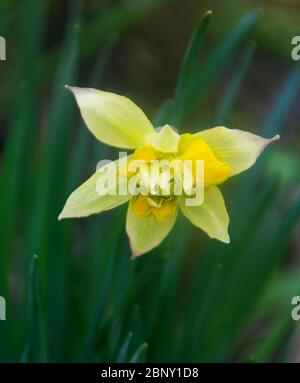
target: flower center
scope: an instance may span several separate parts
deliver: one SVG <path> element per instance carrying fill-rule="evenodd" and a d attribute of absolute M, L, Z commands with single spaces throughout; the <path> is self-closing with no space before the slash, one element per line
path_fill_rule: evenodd
<path fill-rule="evenodd" d="M 231 174 L 231 167 L 226 163 L 218 160 L 211 149 L 204 141 L 197 137 L 187 134 L 183 134 L 180 138 L 177 153 L 167 153 L 158 151 L 150 145 L 146 145 L 136 150 L 128 164 L 127 175 L 128 179 L 137 176 L 136 186 L 138 187 L 139 195 L 133 199 L 132 206 L 133 212 L 138 216 L 146 216 L 152 214 L 159 220 L 164 220 L 173 213 L 176 206 L 177 191 L 178 182 L 181 182 L 181 188 L 183 195 L 182 182 L 185 176 L 184 171 L 187 162 L 193 187 L 199 180 L 197 175 L 199 171 L 198 162 L 203 164 L 203 172 L 200 180 L 205 188 L 223 183 Z"/>
<path fill-rule="evenodd" d="M 153 214 L 159 221 L 163 221 L 175 212 L 176 206 L 176 200 L 173 198 L 168 199 L 163 197 L 159 198 L 152 197 L 141 195 L 139 195 L 133 199 L 132 204 L 132 208 L 135 215 L 141 217 L 147 216 Z"/>

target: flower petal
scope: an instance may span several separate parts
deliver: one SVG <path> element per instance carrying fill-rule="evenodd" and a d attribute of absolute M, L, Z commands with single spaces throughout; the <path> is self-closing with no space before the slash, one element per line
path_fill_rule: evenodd
<path fill-rule="evenodd" d="M 199 206 L 185 206 L 185 197 L 178 198 L 178 203 L 183 214 L 195 225 L 207 233 L 211 238 L 215 238 L 225 243 L 229 243 L 230 241 L 228 230 L 229 219 L 222 194 L 218 187 L 214 186 L 205 191 L 204 200 L 203 204 Z"/>
<path fill-rule="evenodd" d="M 178 157 L 182 160 L 192 160 L 192 172 L 195 178 L 196 174 L 196 161 L 200 160 L 204 161 L 204 184 L 206 188 L 211 186 L 218 185 L 224 182 L 229 178 L 232 173 L 232 170 L 229 164 L 223 161 L 220 161 L 210 147 L 205 141 L 198 137 L 194 135 L 188 134 L 184 134 L 180 137 L 179 146 Z"/>
<path fill-rule="evenodd" d="M 129 236 L 130 244 L 134 257 L 139 256 L 151 250 L 160 244 L 172 229 L 175 223 L 177 215 L 177 210 L 173 214 L 163 221 L 159 221 L 153 214 L 144 217 L 138 216 L 134 213 L 132 208 L 132 204 L 130 203 L 127 214 L 126 229 L 128 236 Z"/>
<path fill-rule="evenodd" d="M 170 125 L 165 125 L 162 127 L 157 129 L 159 130 L 149 135 L 146 138 L 146 142 L 157 150 L 161 152 L 169 153 L 173 153 L 177 151 L 180 136 L 175 131 Z"/>
<path fill-rule="evenodd" d="M 118 160 L 106 165 L 107 170 L 100 172 L 99 170 L 73 192 L 69 197 L 63 209 L 58 218 L 58 219 L 77 217 L 83 217 L 109 210 L 114 208 L 129 201 L 131 197 L 130 195 L 118 195 L 116 192 L 115 195 L 108 194 L 116 190 L 117 192 L 122 184 L 127 182 L 127 178 L 115 176 L 115 168 L 118 172 L 118 166 L 113 166 L 119 164 Z M 108 193 L 103 196 L 99 192 L 99 186 L 101 182 L 106 184 L 108 186 L 104 189 Z"/>
<path fill-rule="evenodd" d="M 235 175 L 251 167 L 256 161 L 256 160 L 268 144 L 279 139 L 279 134 L 270 139 L 266 139 L 252 133 L 235 129 L 229 129 L 221 126 L 205 130 L 196 134 L 196 136 L 200 138 L 208 144 L 218 159 L 229 164 L 232 169 L 232 175 Z"/>
<path fill-rule="evenodd" d="M 74 94 L 84 120 L 88 128 L 95 136 L 99 140 L 109 145 L 122 148 L 133 149 L 145 144 L 145 135 L 155 132 L 153 126 L 142 110 L 128 98 L 112 93 L 89 88 L 67 87 Z"/>

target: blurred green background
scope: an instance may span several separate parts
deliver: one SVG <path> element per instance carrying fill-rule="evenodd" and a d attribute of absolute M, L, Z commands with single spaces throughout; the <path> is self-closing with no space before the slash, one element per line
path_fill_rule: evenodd
<path fill-rule="evenodd" d="M 300 263 L 299 221 L 300 213 L 299 100 L 300 66 L 291 59 L 291 37 L 300 34 L 300 4 L 295 0 L 250 1 L 150 0 L 96 1 L 0 0 L 0 33 L 7 41 L 7 61 L 0 61 L 0 292 L 7 302 L 7 321 L 0 321 L 0 362 L 64 362 L 143 362 L 234 362 L 299 361 L 300 332 L 296 322 L 291 319 L 291 298 L 300 293 L 299 267 Z M 159 248 L 136 260 L 132 260 L 124 228 L 125 208 L 80 220 L 58 222 L 57 217 L 69 193 L 94 172 L 97 160 L 116 157 L 117 153 L 96 141 L 83 125 L 74 100 L 64 88 L 65 84 L 95 87 L 127 95 L 143 108 L 155 124 L 174 123 L 178 111 L 176 126 L 181 132 L 205 129 L 218 124 L 249 131 L 268 137 L 280 132 L 281 140 L 268 149 L 251 170 L 231 180 L 222 187 L 231 219 L 230 228 L 231 243 L 228 247 L 210 239 L 181 218 L 166 241 Z M 208 14 L 201 19 L 208 9 L 213 11 L 212 17 Z"/>

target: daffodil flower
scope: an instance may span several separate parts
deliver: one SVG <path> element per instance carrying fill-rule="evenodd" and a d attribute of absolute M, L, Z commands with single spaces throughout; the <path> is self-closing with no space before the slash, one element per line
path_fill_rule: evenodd
<path fill-rule="evenodd" d="M 204 196 L 202 204 L 198 206 L 187 206 L 184 202 L 184 196 L 175 195 L 172 190 L 168 196 L 156 194 L 122 195 L 100 195 L 97 191 L 97 183 L 102 175 L 97 171 L 70 195 L 58 219 L 77 217 L 83 217 L 109 210 L 129 201 L 126 223 L 126 230 L 129 238 L 133 256 L 139 256 L 149 251 L 160 244 L 172 229 L 175 223 L 178 211 L 196 226 L 206 232 L 210 237 L 226 243 L 230 242 L 228 231 L 229 219 L 222 194 L 218 186 L 229 178 L 238 174 L 251 167 L 267 145 L 271 142 L 279 139 L 278 134 L 269 140 L 248 132 L 219 126 L 192 134 L 178 134 L 173 128 L 168 125 L 155 129 L 142 110 L 128 98 L 116 94 L 89 88 L 68 87 L 74 94 L 84 120 L 88 128 L 97 139 L 108 145 L 119 148 L 133 150 L 128 163 L 134 159 L 150 163 L 154 160 L 175 158 L 180 161 L 189 160 L 193 162 L 201 159 L 204 163 Z M 121 170 L 119 160 L 115 163 Z"/>

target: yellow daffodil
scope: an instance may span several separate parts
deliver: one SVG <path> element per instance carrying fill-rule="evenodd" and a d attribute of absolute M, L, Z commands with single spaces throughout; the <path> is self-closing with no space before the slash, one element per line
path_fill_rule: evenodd
<path fill-rule="evenodd" d="M 211 237 L 226 243 L 230 242 L 228 231 L 229 219 L 221 191 L 218 186 L 231 177 L 251 167 L 264 149 L 271 142 L 278 139 L 278 135 L 270 139 L 266 139 L 249 132 L 222 127 L 216 127 L 193 134 L 179 134 L 168 125 L 155 129 L 141 109 L 126 97 L 111 93 L 89 88 L 68 87 L 75 97 L 86 125 L 97 139 L 108 145 L 135 151 L 127 158 L 128 162 L 125 169 L 119 158 L 115 163 L 120 174 L 125 171 L 128 181 L 136 174 L 129 169 L 133 160 L 144 161 L 147 165 L 158 159 L 168 161 L 175 159 L 180 162 L 187 160 L 192 162 L 191 176 L 194 181 L 196 174 L 195 162 L 199 160 L 204 162 L 204 192 L 202 204 L 195 206 L 187 206 L 184 195 L 175 195 L 173 182 L 168 195 L 159 193 L 164 186 L 160 183 L 158 193 L 122 194 L 98 194 L 97 185 L 103 174 L 97 171 L 84 183 L 70 195 L 58 219 L 82 217 L 112 209 L 129 201 L 126 225 L 133 256 L 144 254 L 160 244 L 171 230 L 175 223 L 178 209 L 196 226 L 204 231 Z M 110 187 L 121 186 L 118 178 Z M 154 180 L 146 178 L 145 184 Z"/>

